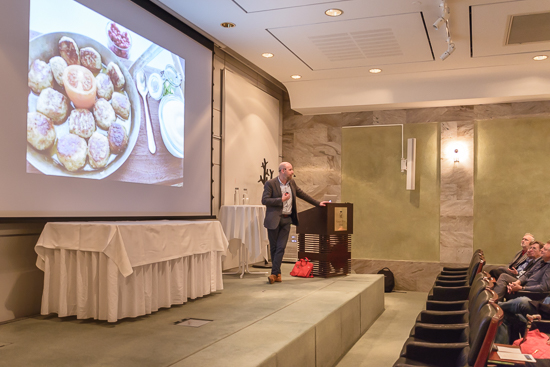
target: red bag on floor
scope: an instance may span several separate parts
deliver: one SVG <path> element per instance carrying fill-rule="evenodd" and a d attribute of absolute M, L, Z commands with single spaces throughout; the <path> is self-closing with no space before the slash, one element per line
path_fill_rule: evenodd
<path fill-rule="evenodd" d="M 292 276 L 310 278 L 314 277 L 311 274 L 313 269 L 313 265 L 309 260 L 308 258 L 304 258 L 306 259 L 301 259 L 296 262 L 290 274 Z"/>
<path fill-rule="evenodd" d="M 541 332 L 537 329 L 533 330 L 529 330 L 527 333 L 526 341 L 521 344 L 522 339 L 515 340 L 513 345 L 520 345 L 521 353 L 527 354 L 531 354 L 536 359 L 546 359 L 550 358 L 550 347 L 547 343 L 549 339 L 548 335 Z"/>

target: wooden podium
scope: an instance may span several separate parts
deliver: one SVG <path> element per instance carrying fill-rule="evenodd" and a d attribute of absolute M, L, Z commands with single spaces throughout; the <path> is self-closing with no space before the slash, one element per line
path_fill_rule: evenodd
<path fill-rule="evenodd" d="M 351 235 L 353 232 L 353 204 L 349 203 L 329 203 L 324 207 L 315 207 L 297 214 L 299 217 L 299 224 L 296 228 L 298 236 L 298 258 L 302 259 L 306 257 L 314 263 L 313 276 L 328 277 L 346 275 L 351 271 Z"/>

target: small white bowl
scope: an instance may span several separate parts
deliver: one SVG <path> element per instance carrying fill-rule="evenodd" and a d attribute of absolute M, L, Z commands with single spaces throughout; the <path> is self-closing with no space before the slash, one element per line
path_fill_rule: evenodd
<path fill-rule="evenodd" d="M 168 151 L 174 156 L 178 158 L 184 158 L 184 102 L 182 98 L 174 95 L 168 95 L 163 97 L 159 106 L 159 118 L 161 130 L 161 135 L 164 143 Z"/>

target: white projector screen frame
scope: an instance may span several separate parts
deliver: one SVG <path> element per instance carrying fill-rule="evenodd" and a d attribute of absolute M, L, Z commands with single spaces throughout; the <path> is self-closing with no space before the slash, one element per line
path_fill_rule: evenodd
<path fill-rule="evenodd" d="M 29 90 L 27 85 L 30 5 L 28 1 L 8 2 L 0 16 L 0 73 L 3 87 L 0 91 L 1 126 L 0 145 L 0 218 L 61 217 L 164 217 L 211 216 L 211 165 L 212 91 L 212 50 L 206 48 L 139 6 L 128 0 L 79 0 L 81 4 L 107 17 L 185 59 L 186 65 L 185 155 L 183 187 L 176 187 L 130 183 L 126 182 L 59 177 L 26 173 L 26 133 L 27 98 Z"/>

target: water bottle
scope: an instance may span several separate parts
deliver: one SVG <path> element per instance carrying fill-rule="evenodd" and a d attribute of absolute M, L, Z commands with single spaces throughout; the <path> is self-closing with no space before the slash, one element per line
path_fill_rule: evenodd
<path fill-rule="evenodd" d="M 243 205 L 248 205 L 249 201 L 249 199 L 248 192 L 246 188 L 244 188 L 243 191 Z"/>
<path fill-rule="evenodd" d="M 234 205 L 239 205 L 239 188 L 237 187 L 235 188 L 234 197 Z"/>

